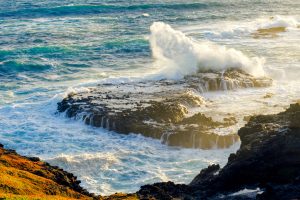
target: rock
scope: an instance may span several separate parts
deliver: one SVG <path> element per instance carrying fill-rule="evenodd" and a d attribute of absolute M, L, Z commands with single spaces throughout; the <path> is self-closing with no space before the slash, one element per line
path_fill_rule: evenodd
<path fill-rule="evenodd" d="M 28 157 L 28 159 L 34 162 L 37 162 L 41 160 L 37 157 Z"/>
<path fill-rule="evenodd" d="M 249 87 L 264 87 L 272 84 L 271 79 L 265 78 L 256 78 L 240 70 L 234 70 L 230 69 L 223 73 L 215 72 L 198 73 L 193 75 L 186 76 L 183 80 L 166 80 L 131 83 L 125 83 L 116 85 L 108 84 L 101 84 L 94 88 L 90 88 L 88 92 L 74 93 L 70 94 L 62 102 L 58 103 L 58 112 L 65 112 L 67 117 L 72 117 L 83 120 L 86 124 L 111 130 L 124 134 L 133 133 L 139 133 L 145 136 L 159 139 L 165 144 L 190 148 L 199 148 L 203 149 L 218 148 L 228 148 L 239 139 L 236 134 L 218 135 L 214 129 L 230 126 L 238 122 L 233 118 L 225 118 L 222 122 L 214 121 L 210 118 L 200 113 L 190 116 L 190 109 L 197 108 L 205 104 L 205 100 L 198 94 L 207 91 L 235 89 Z"/>
<path fill-rule="evenodd" d="M 108 196 L 100 197 L 100 199 L 98 200 L 138 200 L 138 198 L 136 194 L 127 194 L 119 193 L 115 193 L 115 194 Z"/>
<path fill-rule="evenodd" d="M 266 98 L 271 98 L 275 95 L 272 93 L 266 93 L 264 97 L 262 98 L 268 99 Z"/>
<path fill-rule="evenodd" d="M 154 199 L 169 200 L 174 199 L 181 198 L 184 193 L 185 199 L 192 198 L 188 194 L 190 190 L 188 186 L 186 185 L 175 184 L 172 182 L 167 182 L 165 183 L 156 183 L 152 185 L 148 185 L 142 186 L 138 194 L 139 199 Z"/>
<path fill-rule="evenodd" d="M 278 34 L 286 31 L 286 27 L 274 27 L 270 28 L 265 28 L 259 29 L 254 33 L 252 34 L 255 39 L 266 38 L 273 38 L 278 37 Z"/>
<path fill-rule="evenodd" d="M 91 194 L 81 187 L 79 184 L 80 183 L 74 175 L 56 167 L 53 167 L 47 163 L 42 162 L 39 158 L 33 157 L 28 157 L 22 156 L 18 154 L 13 150 L 8 150 L 3 148 L 3 145 L 0 145 L 0 193 L 2 198 L 4 195 L 9 197 L 13 197 L 13 195 L 20 195 L 19 198 L 23 197 L 27 200 L 27 195 L 36 195 L 40 198 L 46 198 L 50 195 L 56 195 L 51 198 L 59 199 L 64 198 L 88 199 L 97 198 L 92 194 Z"/>
<path fill-rule="evenodd" d="M 286 111 L 275 115 L 263 115 L 252 117 L 250 121 L 244 127 L 239 130 L 238 134 L 241 140 L 241 147 L 235 154 L 231 154 L 226 165 L 222 169 L 217 165 L 210 166 L 200 172 L 189 185 L 177 185 L 173 183 L 160 183 L 149 186 L 143 186 L 138 192 L 139 198 L 150 198 L 159 199 L 160 196 L 166 195 L 166 199 L 219 199 L 222 197 L 226 199 L 298 199 L 300 196 L 300 108 L 300 104 L 296 103 L 291 105 Z M 258 194 L 253 197 L 249 196 L 246 197 L 241 195 L 233 196 L 231 194 L 247 188 L 254 189 L 258 187 L 261 189 L 261 194 Z"/>
<path fill-rule="evenodd" d="M 279 200 L 288 199 L 290 200 L 295 199 L 299 199 L 300 195 L 300 184 L 299 180 L 288 184 L 272 185 L 268 185 L 265 187 L 265 191 L 261 194 L 258 194 L 256 198 L 256 199 L 261 200 Z"/>
<path fill-rule="evenodd" d="M 252 116 L 250 115 L 246 116 L 244 116 L 243 121 L 248 122 L 249 122 Z"/>
<path fill-rule="evenodd" d="M 268 78 L 264 77 L 257 78 L 250 75 L 239 69 L 229 69 L 224 72 L 225 73 L 215 72 L 199 73 L 187 76 L 185 80 L 190 86 L 196 88 L 198 91 L 203 92 L 209 91 L 226 90 L 231 90 L 243 88 L 258 87 L 267 87 L 271 85 L 272 84 L 272 80 Z"/>

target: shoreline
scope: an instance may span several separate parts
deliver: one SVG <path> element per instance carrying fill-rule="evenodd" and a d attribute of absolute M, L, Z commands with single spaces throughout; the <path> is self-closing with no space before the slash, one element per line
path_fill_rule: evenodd
<path fill-rule="evenodd" d="M 80 182 L 74 175 L 40 160 L 39 158 L 21 156 L 13 150 L 6 149 L 0 144 L 0 159 L 1 175 L 0 193 L 4 199 L 17 199 L 23 196 L 30 199 L 40 198 L 45 199 L 49 198 L 68 199 L 152 199 L 207 199 L 219 199 L 223 196 L 227 199 L 240 199 L 244 198 L 253 199 L 266 199 L 270 198 L 274 199 L 283 198 L 285 194 L 290 199 L 299 197 L 300 176 L 299 171 L 300 167 L 299 163 L 300 153 L 298 149 L 300 145 L 300 102 L 290 105 L 286 111 L 273 115 L 262 115 L 251 117 L 250 121 L 242 128 L 238 132 L 242 143 L 240 148 L 235 154 L 231 154 L 228 159 L 228 163 L 221 169 L 219 165 L 212 165 L 200 172 L 189 185 L 177 184 L 172 182 L 158 183 L 151 185 L 144 185 L 136 194 L 126 194 L 118 193 L 106 197 L 98 196 L 91 194 L 80 186 Z M 252 196 L 247 193 L 236 193 L 246 188 L 254 190 L 259 187 L 259 192 L 251 192 Z"/>

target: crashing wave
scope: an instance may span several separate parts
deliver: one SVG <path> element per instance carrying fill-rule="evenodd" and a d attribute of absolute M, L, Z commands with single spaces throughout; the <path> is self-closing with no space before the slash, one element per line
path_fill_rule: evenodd
<path fill-rule="evenodd" d="M 188 37 L 183 33 L 174 29 L 169 25 L 162 22 L 154 22 L 150 29 L 151 31 L 150 41 L 153 57 L 156 59 L 155 66 L 159 66 L 161 69 L 160 73 L 167 78 L 177 79 L 197 72 L 210 71 L 223 71 L 227 69 L 236 68 L 244 70 L 244 71 L 253 75 L 260 76 L 264 75 L 263 65 L 264 63 L 264 59 L 256 57 L 250 58 L 241 52 L 235 49 L 222 46 L 209 42 L 197 42 Z"/>

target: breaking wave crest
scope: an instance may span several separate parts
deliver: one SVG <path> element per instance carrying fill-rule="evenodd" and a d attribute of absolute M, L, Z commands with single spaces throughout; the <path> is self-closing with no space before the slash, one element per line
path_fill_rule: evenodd
<path fill-rule="evenodd" d="M 186 75 L 201 71 L 207 71 L 211 70 L 216 71 L 222 71 L 231 68 L 239 68 L 251 74 L 258 76 L 264 75 L 263 65 L 265 59 L 256 57 L 252 58 L 248 57 L 240 51 L 215 44 L 207 41 L 201 42 L 195 41 L 188 37 L 183 33 L 174 29 L 169 25 L 162 22 L 156 22 L 152 24 L 151 29 L 150 43 L 152 51 L 152 54 L 155 60 L 155 66 L 159 67 L 161 71 L 160 75 L 164 76 L 167 78 L 181 78 Z"/>

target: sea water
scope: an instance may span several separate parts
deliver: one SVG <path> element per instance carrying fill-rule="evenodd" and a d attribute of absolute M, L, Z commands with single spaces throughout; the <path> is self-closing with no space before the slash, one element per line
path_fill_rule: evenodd
<path fill-rule="evenodd" d="M 256 76 L 270 76 L 274 81 L 273 86 L 266 88 L 202 93 L 206 104 L 200 111 L 216 119 L 221 116 L 234 115 L 240 123 L 230 128 L 215 130 L 222 135 L 236 132 L 244 123 L 243 118 L 250 115 L 280 112 L 291 103 L 300 98 L 300 35 L 299 31 L 300 9 L 300 1 L 285 1 L 273 0 L 269 1 L 231 0 L 227 1 L 193 0 L 184 1 L 170 0 L 161 1 L 153 0 L 138 1 L 86 0 L 18 0 L 12 1 L 0 0 L 0 142 L 9 148 L 16 149 L 19 154 L 36 156 L 73 173 L 82 181 L 81 185 L 89 191 L 104 195 L 116 192 L 134 192 L 142 185 L 162 181 L 174 181 L 178 183 L 189 183 L 200 170 L 211 164 L 225 164 L 229 154 L 238 150 L 239 143 L 228 149 L 222 150 L 215 149 L 207 150 L 177 148 L 163 145 L 160 141 L 134 134 L 122 135 L 99 128 L 93 128 L 73 119 L 68 119 L 62 114 L 56 114 L 57 102 L 63 99 L 69 92 L 85 90 L 90 86 L 102 82 L 119 83 L 139 80 L 158 79 L 179 79 L 188 74 L 212 69 L 221 71 L 231 67 L 241 68 L 245 71 Z M 280 28 L 285 31 L 258 36 L 258 30 Z M 269 93 L 270 98 L 263 98 Z"/>

